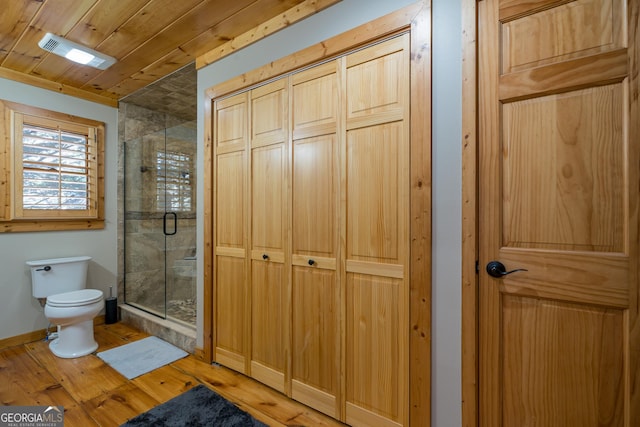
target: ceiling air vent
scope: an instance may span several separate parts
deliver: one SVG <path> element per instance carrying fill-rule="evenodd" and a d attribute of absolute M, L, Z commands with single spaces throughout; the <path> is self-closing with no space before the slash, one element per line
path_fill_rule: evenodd
<path fill-rule="evenodd" d="M 99 52 L 50 33 L 46 33 L 46 35 L 42 38 L 38 44 L 41 48 L 47 51 L 66 58 L 78 63 L 94 67 L 102 70 L 106 69 L 115 63 L 117 59 Z"/>

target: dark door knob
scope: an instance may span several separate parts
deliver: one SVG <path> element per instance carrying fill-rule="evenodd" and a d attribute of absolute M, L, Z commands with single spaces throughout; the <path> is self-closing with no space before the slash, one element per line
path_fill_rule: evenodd
<path fill-rule="evenodd" d="M 315 262 L 313 259 L 309 259 L 308 262 L 309 265 L 312 266 L 316 263 Z"/>
<path fill-rule="evenodd" d="M 505 265 L 498 261 L 491 261 L 486 265 L 486 270 L 489 275 L 496 278 L 501 278 L 512 273 L 520 271 L 529 271 L 524 269 L 515 269 L 507 272 Z"/>
<path fill-rule="evenodd" d="M 263 254 L 262 256 L 263 260 L 266 260 L 270 257 L 266 254 Z"/>

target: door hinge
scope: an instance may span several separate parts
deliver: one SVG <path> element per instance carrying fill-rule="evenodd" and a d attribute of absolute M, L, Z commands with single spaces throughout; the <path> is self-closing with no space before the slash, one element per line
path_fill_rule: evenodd
<path fill-rule="evenodd" d="M 476 260 L 475 262 L 475 266 L 476 274 L 479 274 L 480 269 L 479 264 L 479 260 Z"/>

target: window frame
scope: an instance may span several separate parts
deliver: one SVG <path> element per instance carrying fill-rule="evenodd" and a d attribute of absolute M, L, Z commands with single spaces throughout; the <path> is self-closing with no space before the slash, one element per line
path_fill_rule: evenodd
<path fill-rule="evenodd" d="M 45 231 L 95 229 L 104 229 L 104 162 L 105 124 L 99 121 L 13 102 L 0 100 L 0 114 L 2 118 L 2 126 L 0 126 L 0 232 Z M 87 130 L 89 147 L 95 151 L 88 154 L 87 175 L 89 179 L 89 196 L 92 206 L 85 210 L 49 209 L 42 210 L 34 209 L 22 209 L 22 120 L 25 116 L 37 122 L 52 124 L 68 130 Z"/>

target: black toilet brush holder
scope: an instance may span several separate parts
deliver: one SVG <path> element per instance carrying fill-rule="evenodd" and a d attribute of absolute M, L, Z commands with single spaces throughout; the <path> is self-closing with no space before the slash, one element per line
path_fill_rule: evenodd
<path fill-rule="evenodd" d="M 117 322 L 117 298 L 112 296 L 112 287 L 110 287 L 110 295 L 105 301 L 105 324 L 112 324 Z"/>

